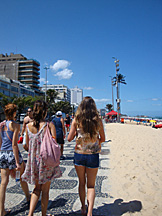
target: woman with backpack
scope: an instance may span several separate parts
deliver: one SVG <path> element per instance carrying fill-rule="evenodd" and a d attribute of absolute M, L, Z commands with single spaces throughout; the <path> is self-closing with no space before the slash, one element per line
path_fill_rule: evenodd
<path fill-rule="evenodd" d="M 46 214 L 49 198 L 49 192 L 51 181 L 57 178 L 61 177 L 61 171 L 59 166 L 55 167 L 51 167 L 46 165 L 42 159 L 41 155 L 40 154 L 41 144 L 43 140 L 44 135 L 47 128 L 47 123 L 45 120 L 45 118 L 47 114 L 47 104 L 43 101 L 36 101 L 33 108 L 33 121 L 29 123 L 26 127 L 26 143 L 29 150 L 28 158 L 25 171 L 22 177 L 23 180 L 35 185 L 31 196 L 30 207 L 28 216 L 32 216 L 33 214 L 41 193 L 42 193 L 41 202 L 41 204 L 42 216 L 46 216 Z M 55 127 L 53 123 L 49 123 L 48 127 L 49 127 L 50 132 L 53 137 L 56 138 L 56 132 Z"/>

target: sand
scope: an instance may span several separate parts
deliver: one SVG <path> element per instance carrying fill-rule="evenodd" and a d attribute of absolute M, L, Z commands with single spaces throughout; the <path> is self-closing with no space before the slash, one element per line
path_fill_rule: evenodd
<path fill-rule="evenodd" d="M 109 142 L 110 146 L 110 166 L 109 183 L 111 186 L 111 195 L 113 200 L 116 204 L 118 211 L 119 212 L 113 215 L 133 215 L 156 216 L 162 216 L 162 129 L 155 129 L 149 126 L 126 124 L 110 123 L 105 125 L 106 138 Z"/>

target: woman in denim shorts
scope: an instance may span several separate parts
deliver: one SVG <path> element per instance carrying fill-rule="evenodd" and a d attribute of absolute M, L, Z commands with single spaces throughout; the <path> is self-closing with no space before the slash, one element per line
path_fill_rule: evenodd
<path fill-rule="evenodd" d="M 0 165 L 1 175 L 0 196 L 0 215 L 5 215 L 9 213 L 4 209 L 5 198 L 5 194 L 6 190 L 9 180 L 9 175 L 10 175 L 15 178 L 15 174 L 16 170 L 20 170 L 20 174 L 21 176 L 24 171 L 25 167 L 25 164 L 21 155 L 19 151 L 18 145 L 17 145 L 20 128 L 20 125 L 14 121 L 14 119 L 16 115 L 17 106 L 14 104 L 9 104 L 5 106 L 5 110 L 4 110 L 6 117 L 7 120 L 0 123 Z M 22 182 L 21 177 L 20 180 L 21 186 L 26 196 L 27 201 L 29 204 L 30 196 L 28 186 L 26 182 Z"/>
<path fill-rule="evenodd" d="M 90 97 L 85 97 L 80 104 L 78 108 L 71 126 L 70 132 L 68 136 L 69 143 L 76 135 L 76 141 L 74 157 L 74 163 L 75 167 L 79 180 L 79 193 L 81 204 L 81 211 L 82 215 L 92 216 L 92 212 L 94 204 L 95 196 L 95 183 L 99 165 L 99 153 L 101 150 L 101 143 L 105 141 L 105 135 L 102 122 L 99 116 L 94 100 Z M 87 196 L 88 212 L 86 212 L 85 198 L 86 196 L 86 180 L 87 182 Z"/>

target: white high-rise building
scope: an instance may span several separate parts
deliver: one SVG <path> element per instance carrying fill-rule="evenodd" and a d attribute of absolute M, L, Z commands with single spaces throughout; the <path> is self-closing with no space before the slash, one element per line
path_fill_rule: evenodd
<path fill-rule="evenodd" d="M 76 106 L 80 104 L 80 103 L 83 99 L 83 90 L 78 88 L 77 85 L 75 88 L 71 89 L 71 104 L 74 104 Z"/>
<path fill-rule="evenodd" d="M 62 84 L 55 85 L 51 84 L 47 84 L 47 90 L 49 89 L 53 89 L 57 91 L 58 93 L 57 100 L 56 98 L 55 102 L 62 101 L 68 101 L 70 104 L 71 100 L 71 94 L 70 89 L 66 86 L 65 86 Z M 42 92 L 43 90 L 45 93 L 46 87 L 45 83 L 42 88 Z"/>

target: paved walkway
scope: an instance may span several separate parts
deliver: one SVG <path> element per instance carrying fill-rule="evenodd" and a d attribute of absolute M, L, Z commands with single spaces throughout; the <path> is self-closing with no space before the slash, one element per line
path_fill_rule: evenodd
<path fill-rule="evenodd" d="M 57 216 L 65 216 L 69 215 L 71 216 L 76 215 L 80 215 L 80 206 L 81 208 L 78 192 L 78 180 L 73 163 L 73 158 L 75 143 L 75 141 L 69 142 L 66 139 L 64 149 L 65 160 L 61 160 L 60 166 L 63 174 L 61 178 L 54 180 L 51 184 L 50 194 L 49 201 L 48 209 L 47 213 Z M 95 204 L 94 208 L 93 215 L 106 216 L 111 215 L 108 212 L 109 207 L 112 207 L 113 204 L 108 204 L 112 201 L 110 184 L 108 180 L 109 170 L 109 142 L 108 140 L 102 144 L 102 150 L 100 156 L 100 165 L 96 181 L 96 195 Z M 6 208 L 10 208 L 12 210 L 10 215 L 19 215 L 21 216 L 28 215 L 28 208 L 25 197 L 20 186 L 15 184 L 15 180 L 11 179 L 7 188 L 6 196 L 6 200 L 5 204 Z M 40 199 L 33 215 L 41 215 L 41 204 Z M 22 145 L 19 146 L 22 155 L 25 161 L 27 159 L 27 152 L 24 151 Z M 32 185 L 28 185 L 31 192 L 33 188 Z"/>

